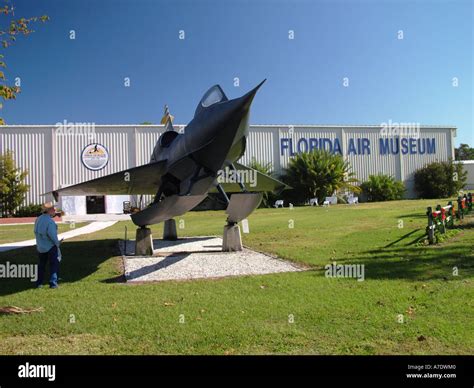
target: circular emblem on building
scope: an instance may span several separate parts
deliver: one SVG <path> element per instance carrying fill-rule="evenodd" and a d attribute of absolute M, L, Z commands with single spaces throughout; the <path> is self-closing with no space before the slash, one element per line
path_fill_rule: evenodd
<path fill-rule="evenodd" d="M 81 156 L 81 160 L 85 167 L 91 170 L 95 171 L 103 169 L 107 164 L 109 160 L 109 154 L 107 149 L 102 145 L 97 143 L 93 143 L 86 146 L 82 151 Z"/>

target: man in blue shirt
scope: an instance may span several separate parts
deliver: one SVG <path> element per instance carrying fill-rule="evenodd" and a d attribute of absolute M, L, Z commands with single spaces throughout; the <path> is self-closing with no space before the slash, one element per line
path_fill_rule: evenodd
<path fill-rule="evenodd" d="M 58 288 L 58 281 L 59 261 L 58 257 L 60 241 L 58 240 L 56 223 L 51 219 L 56 215 L 56 210 L 51 202 L 43 204 L 43 214 L 37 218 L 34 228 L 34 232 L 36 237 L 37 248 L 39 255 L 39 259 L 38 278 L 36 284 L 39 289 L 43 285 L 44 275 L 47 263 L 49 262 L 50 272 L 50 278 L 49 282 L 50 288 Z"/>

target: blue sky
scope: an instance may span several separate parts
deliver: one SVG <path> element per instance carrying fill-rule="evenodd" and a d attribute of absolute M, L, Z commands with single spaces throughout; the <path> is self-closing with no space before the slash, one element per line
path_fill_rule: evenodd
<path fill-rule="evenodd" d="M 50 15 L 49 23 L 35 26 L 35 33 L 3 51 L 8 67 L 5 74 L 11 81 L 20 76 L 22 91 L 16 101 L 6 101 L 1 114 L 8 124 L 53 124 L 59 121 L 92 122 L 99 124 L 131 124 L 146 121 L 159 122 L 165 103 L 169 105 L 176 123 L 185 124 L 191 119 L 200 97 L 212 84 L 220 83 L 230 99 L 239 96 L 265 78 L 269 79 L 254 101 L 251 120 L 252 124 L 379 124 L 383 122 L 414 122 L 426 125 L 454 125 L 458 127 L 457 143 L 466 142 L 474 147 L 473 108 L 473 1 L 255 1 L 234 0 L 230 1 L 72 0 L 13 0 L 17 16 Z M 130 77 L 130 87 L 124 87 L 124 77 Z M 349 77 L 349 87 L 343 87 L 343 77 Z M 239 77 L 240 87 L 234 87 L 234 77 Z M 453 76 L 458 78 L 458 87 L 453 87 Z M 70 30 L 75 30 L 75 40 L 70 39 Z M 179 30 L 184 30 L 185 38 L 179 39 Z M 289 30 L 294 30 L 294 39 L 289 39 Z M 403 30 L 403 39 L 397 39 L 399 30 Z"/>

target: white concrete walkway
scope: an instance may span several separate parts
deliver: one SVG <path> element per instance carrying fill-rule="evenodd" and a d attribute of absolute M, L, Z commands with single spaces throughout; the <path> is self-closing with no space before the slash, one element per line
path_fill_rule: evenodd
<path fill-rule="evenodd" d="M 81 235 L 96 232 L 100 230 L 104 229 L 115 224 L 118 221 L 107 221 L 105 222 L 93 222 L 85 226 L 80 228 L 72 229 L 69 231 L 62 233 L 58 235 L 59 240 L 64 239 L 69 239 Z M 36 245 L 35 239 L 30 240 L 25 241 L 0 244 L 0 252 L 3 252 L 15 249 Z"/>
<path fill-rule="evenodd" d="M 131 219 L 129 214 L 86 214 L 82 215 L 65 215 L 62 217 L 62 221 L 69 222 L 73 221 L 77 223 L 82 222 L 105 221 L 130 221 Z"/>

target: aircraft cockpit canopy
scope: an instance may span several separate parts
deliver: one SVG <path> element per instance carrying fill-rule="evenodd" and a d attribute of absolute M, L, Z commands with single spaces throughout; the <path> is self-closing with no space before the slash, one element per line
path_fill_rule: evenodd
<path fill-rule="evenodd" d="M 195 113 L 195 117 L 203 110 L 208 107 L 217 103 L 229 100 L 219 85 L 214 85 L 205 93 L 197 107 Z"/>

